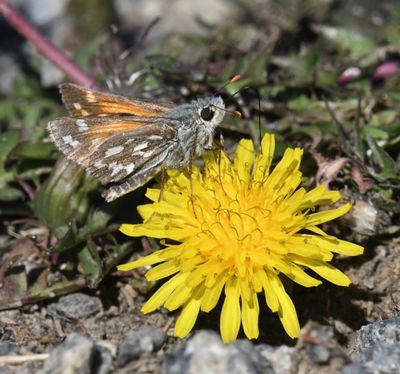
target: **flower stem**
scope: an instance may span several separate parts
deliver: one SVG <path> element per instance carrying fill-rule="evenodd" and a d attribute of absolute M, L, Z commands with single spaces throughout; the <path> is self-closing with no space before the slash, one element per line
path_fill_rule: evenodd
<path fill-rule="evenodd" d="M 78 66 L 59 49 L 20 13 L 12 6 L 5 1 L 7 0 L 0 0 L 0 14 L 7 20 L 10 25 L 34 45 L 42 56 L 43 56 L 55 65 L 67 75 L 74 82 L 84 86 L 91 87 L 96 86 L 96 81 Z"/>

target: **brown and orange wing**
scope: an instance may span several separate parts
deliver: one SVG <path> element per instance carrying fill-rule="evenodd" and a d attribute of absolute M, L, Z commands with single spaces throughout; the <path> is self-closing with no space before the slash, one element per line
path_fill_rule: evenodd
<path fill-rule="evenodd" d="M 59 150 L 69 159 L 79 164 L 91 175 L 100 180 L 101 183 L 106 184 L 119 181 L 145 167 L 175 144 L 172 140 L 176 137 L 176 130 L 172 127 L 165 124 L 163 118 L 139 117 L 127 117 L 83 117 L 79 118 L 65 117 L 49 122 L 48 127 L 51 137 Z"/>
<path fill-rule="evenodd" d="M 133 100 L 123 96 L 106 93 L 100 91 L 94 90 L 71 83 L 65 83 L 60 85 L 60 90 L 64 104 L 72 116 L 77 117 L 104 117 L 120 115 L 145 116 L 162 116 L 169 112 L 173 104 L 164 102 L 160 103 L 151 101 L 141 100 Z"/>

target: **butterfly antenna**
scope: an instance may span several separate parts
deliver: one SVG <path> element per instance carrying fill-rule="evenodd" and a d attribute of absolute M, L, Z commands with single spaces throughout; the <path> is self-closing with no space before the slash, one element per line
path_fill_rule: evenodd
<path fill-rule="evenodd" d="M 241 78 L 242 77 L 238 74 L 233 77 L 216 91 L 214 94 L 214 95 L 218 95 L 222 90 L 230 84 L 239 81 Z M 216 106 L 215 105 L 216 108 L 221 110 L 227 113 L 232 114 L 237 117 L 241 119 L 242 115 L 240 111 L 230 110 Z M 241 91 L 240 90 L 236 92 L 235 93 L 234 95 Z M 232 96 L 233 95 L 229 96 L 228 100 L 232 97 Z M 226 100 L 225 103 L 227 102 Z"/>
<path fill-rule="evenodd" d="M 216 95 L 220 94 L 222 90 L 228 86 L 230 84 L 239 81 L 241 78 L 242 77 L 238 74 L 233 77 L 227 82 L 220 87 L 214 94 L 215 95 Z"/>
<path fill-rule="evenodd" d="M 261 147 L 262 140 L 261 127 L 261 101 L 259 92 L 256 88 L 254 91 L 256 94 L 258 101 L 258 120 L 259 138 L 259 146 Z"/>
<path fill-rule="evenodd" d="M 237 118 L 241 118 L 242 117 L 242 113 L 239 111 L 233 110 L 229 110 L 225 108 L 222 108 L 218 106 L 214 105 L 211 105 L 214 107 L 220 110 L 233 115 L 237 117 Z"/>

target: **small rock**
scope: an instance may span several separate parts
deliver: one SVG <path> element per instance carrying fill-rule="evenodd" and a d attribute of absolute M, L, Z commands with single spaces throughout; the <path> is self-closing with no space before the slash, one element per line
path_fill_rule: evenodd
<path fill-rule="evenodd" d="M 49 315 L 58 315 L 69 318 L 75 320 L 84 319 L 89 317 L 97 313 L 102 310 L 102 304 L 99 298 L 95 297 L 82 293 L 74 293 L 61 297 L 56 303 L 49 305 L 48 310 Z"/>
<path fill-rule="evenodd" d="M 350 343 L 350 350 L 359 352 L 352 356 L 354 363 L 360 365 L 364 369 L 366 373 L 400 373 L 400 317 L 395 317 L 386 320 L 377 322 L 364 326 L 357 332 L 357 337 Z"/>
<path fill-rule="evenodd" d="M 291 374 L 297 371 L 295 367 L 295 363 L 296 359 L 295 355 L 296 353 L 296 349 L 292 347 L 287 346 L 273 347 L 268 345 L 262 344 L 264 345 L 257 346 L 262 356 L 270 362 L 272 366 L 275 373 L 284 374 Z"/>
<path fill-rule="evenodd" d="M 125 365 L 129 362 L 134 360 L 140 357 L 142 353 L 156 351 L 160 349 L 165 342 L 166 338 L 166 334 L 161 329 L 151 326 L 146 325 L 133 332 L 126 337 L 119 346 L 118 350 L 117 363 L 120 368 Z"/>
<path fill-rule="evenodd" d="M 108 349 L 104 347 L 100 346 L 96 346 L 95 365 L 95 369 L 93 373 L 100 374 L 108 374 L 110 371 L 112 367 L 112 360 L 113 360 L 111 351 Z"/>
<path fill-rule="evenodd" d="M 15 6 L 21 8 L 25 16 L 27 16 L 30 21 L 36 25 L 46 25 L 52 21 L 57 21 L 65 12 L 68 0 L 60 0 L 56 1 L 52 0 L 11 0 L 10 3 Z"/>
<path fill-rule="evenodd" d="M 0 344 L 0 356 L 10 355 L 14 355 L 17 354 L 17 350 L 15 346 L 11 343 L 8 341 L 1 341 Z"/>
<path fill-rule="evenodd" d="M 166 357 L 164 364 L 164 372 L 167 374 L 186 374 L 190 373 L 203 374 L 256 374 L 261 373 L 270 374 L 274 373 L 270 362 L 261 355 L 251 342 L 247 341 L 238 341 L 225 345 L 222 342 L 220 338 L 216 333 L 207 331 L 201 331 L 197 333 L 183 345 L 172 350 Z"/>
<path fill-rule="evenodd" d="M 50 357 L 45 362 L 43 368 L 38 372 L 41 374 L 106 374 L 111 370 L 111 353 L 102 347 L 97 347 L 93 341 L 87 337 L 77 333 L 71 333 L 63 343 L 51 351 Z"/>
<path fill-rule="evenodd" d="M 309 357 L 312 362 L 319 364 L 324 364 L 328 362 L 329 362 L 330 356 L 330 352 L 328 348 L 322 345 L 318 345 L 310 344 L 311 345 L 307 345 L 307 352 Z"/>
<path fill-rule="evenodd" d="M 202 21 L 210 25 L 216 25 L 220 24 L 222 20 L 234 15 L 234 8 L 231 3 L 223 0 L 204 0 L 197 2 L 194 7 L 189 1 L 183 0 L 171 0 L 167 1 L 161 0 L 114 0 L 113 5 L 123 25 L 130 27 L 146 26 L 157 17 L 163 16 L 161 20 L 151 31 L 151 38 L 154 35 L 164 35 L 168 33 L 178 33 L 182 32 L 189 33 L 205 33 L 206 29 L 200 26 L 200 24 L 196 19 L 201 17 Z"/>
<path fill-rule="evenodd" d="M 0 374 L 11 374 L 11 371 L 5 368 L 0 368 Z"/>
<path fill-rule="evenodd" d="M 340 373 L 341 374 L 371 374 L 371 372 L 370 371 L 366 371 L 360 364 L 356 363 L 352 363 L 344 367 Z"/>
<path fill-rule="evenodd" d="M 71 333 L 64 342 L 54 349 L 53 349 L 49 358 L 45 363 L 43 368 L 40 372 L 40 374 L 57 374 L 68 373 L 72 374 L 77 373 L 86 374 L 91 374 L 91 361 L 94 356 L 95 346 L 94 342 L 90 339 L 77 333 Z"/>
<path fill-rule="evenodd" d="M 396 317 L 370 324 L 362 327 L 357 333 L 356 337 L 351 344 L 351 347 L 355 350 L 361 350 L 375 345 L 384 344 L 398 344 L 400 341 L 400 317 Z"/>
<path fill-rule="evenodd" d="M 375 373 L 381 373 L 396 374 L 400 372 L 400 345 L 396 344 L 383 344 L 381 345 L 377 345 L 368 348 L 359 353 L 354 357 L 354 361 L 361 364 L 364 369 L 368 372 Z"/>

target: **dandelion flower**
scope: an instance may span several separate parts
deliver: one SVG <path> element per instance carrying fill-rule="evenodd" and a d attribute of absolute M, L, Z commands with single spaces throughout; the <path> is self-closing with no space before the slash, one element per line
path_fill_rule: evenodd
<path fill-rule="evenodd" d="M 123 224 L 120 229 L 125 234 L 131 236 L 146 236 L 174 241 L 146 257 L 119 266 L 118 270 L 127 271 L 144 266 L 155 265 L 145 274 L 149 282 L 169 278 L 142 307 L 142 312 L 149 313 L 162 305 L 170 311 L 183 308 L 176 322 L 174 333 L 179 337 L 184 337 L 191 331 L 200 312 L 210 312 L 224 294 L 224 299 L 220 319 L 220 330 L 223 341 L 228 342 L 236 339 L 241 325 L 248 339 L 258 338 L 259 299 L 258 294 L 263 292 L 268 308 L 277 313 L 284 328 L 291 338 L 297 337 L 300 329 L 295 308 L 282 283 L 282 275 L 305 287 L 318 286 L 322 281 L 309 274 L 315 273 L 320 277 L 340 286 L 347 286 L 351 283 L 348 277 L 329 263 L 335 253 L 351 256 L 362 254 L 363 247 L 329 235 L 316 226 L 346 214 L 352 206 L 348 203 L 336 208 L 315 212 L 318 206 L 334 203 L 340 199 L 339 191 L 329 191 L 323 186 L 319 186 L 308 192 L 300 186 L 302 178 L 299 168 L 303 151 L 299 148 L 287 149 L 276 167 L 270 170 L 275 146 L 274 135 L 266 134 L 262 141 L 260 153 L 255 153 L 252 141 L 242 139 L 231 162 L 224 153 L 204 155 L 205 166 L 202 173 L 195 166 L 191 175 L 177 171 L 170 171 L 159 202 L 160 188 L 148 189 L 146 195 L 153 203 L 139 206 L 138 210 L 145 222 L 141 224 Z"/>

